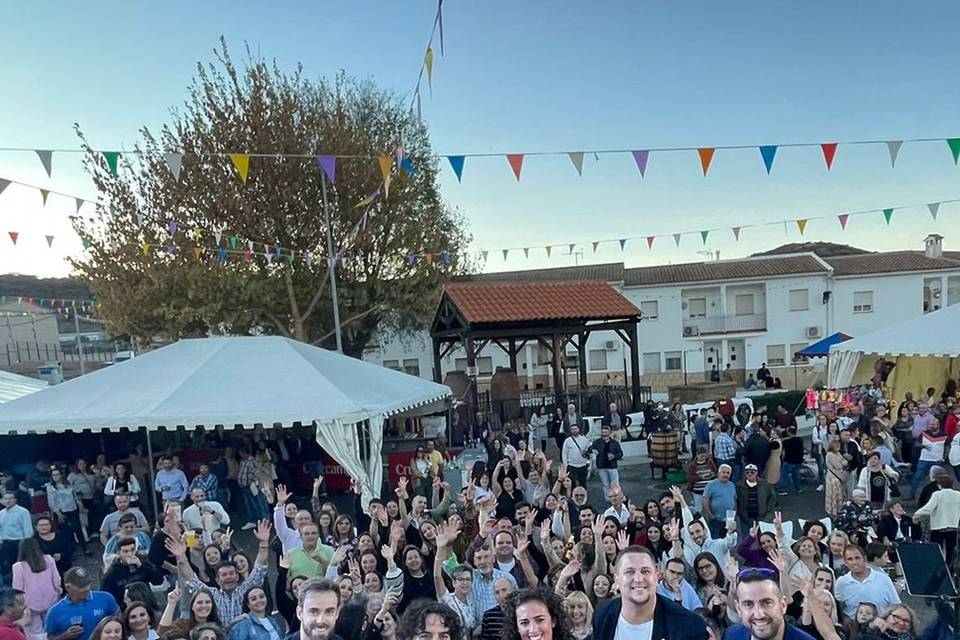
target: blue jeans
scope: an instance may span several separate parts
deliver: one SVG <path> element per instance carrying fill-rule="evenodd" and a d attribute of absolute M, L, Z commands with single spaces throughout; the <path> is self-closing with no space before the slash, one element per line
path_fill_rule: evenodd
<path fill-rule="evenodd" d="M 597 471 L 603 487 L 605 497 L 609 495 L 611 485 L 619 485 L 619 476 L 618 469 L 615 468 L 611 469 L 597 469 Z"/>
<path fill-rule="evenodd" d="M 790 463 L 784 462 L 781 471 L 781 477 L 777 487 L 778 491 L 784 492 L 788 490 L 787 485 L 788 481 L 792 484 L 795 492 L 800 493 L 800 464 Z"/>
<path fill-rule="evenodd" d="M 265 497 L 262 492 L 255 495 L 248 487 L 242 487 L 242 491 L 246 512 L 248 522 L 256 523 L 262 519 L 270 520 L 270 512 Z"/>
<path fill-rule="evenodd" d="M 933 461 L 918 460 L 916 470 L 914 473 L 912 480 L 912 497 L 917 498 L 919 491 L 919 487 L 929 482 L 929 472 L 932 467 L 941 463 Z"/>

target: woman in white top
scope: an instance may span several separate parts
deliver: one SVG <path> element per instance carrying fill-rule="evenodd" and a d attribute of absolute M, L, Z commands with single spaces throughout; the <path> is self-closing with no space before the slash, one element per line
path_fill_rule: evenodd
<path fill-rule="evenodd" d="M 795 557 L 795 561 L 789 570 L 789 576 L 807 580 L 812 580 L 815 572 L 820 566 L 820 554 L 818 546 L 810 537 L 804 536 L 795 543 L 787 556 L 789 560 Z"/>
<path fill-rule="evenodd" d="M 957 479 L 960 480 L 960 431 L 958 431 L 951 440 L 948 456 L 948 463 L 952 466 Z"/>
<path fill-rule="evenodd" d="M 141 488 L 136 478 L 130 474 L 124 464 L 119 463 L 114 466 L 114 474 L 107 478 L 103 492 L 106 497 L 107 504 L 112 504 L 115 493 L 125 491 L 130 497 L 131 504 L 135 506 L 139 504 L 138 501 Z"/>
<path fill-rule="evenodd" d="M 545 451 L 547 436 L 548 438 L 548 426 L 550 417 L 546 412 L 546 407 L 542 405 L 538 411 L 532 414 L 529 421 L 530 435 L 530 443 L 535 450 L 538 446 L 540 451 Z"/>
<path fill-rule="evenodd" d="M 825 456 L 827 441 L 828 422 L 827 416 L 820 413 L 817 417 L 817 421 L 811 432 L 811 456 L 817 461 L 818 467 L 818 484 L 817 491 L 823 491 L 825 480 Z"/>
<path fill-rule="evenodd" d="M 934 492 L 928 502 L 914 513 L 914 518 L 928 517 L 930 521 L 930 541 L 941 545 L 944 550 L 948 567 L 952 567 L 957 541 L 957 528 L 960 521 L 960 492 L 954 489 L 954 478 L 947 474 L 942 474 L 936 479 L 940 489 Z"/>

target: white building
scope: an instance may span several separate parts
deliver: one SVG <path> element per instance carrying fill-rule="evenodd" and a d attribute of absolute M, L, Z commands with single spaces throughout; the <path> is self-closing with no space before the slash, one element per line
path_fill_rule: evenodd
<path fill-rule="evenodd" d="M 786 245 L 760 255 L 742 259 L 631 268 L 619 263 L 474 275 L 469 279 L 482 281 L 601 280 L 611 284 L 644 313 L 638 334 L 642 349 L 640 382 L 658 392 L 685 380 L 702 381 L 715 365 L 720 372 L 729 365 L 734 378 L 741 380 L 765 363 L 787 388 L 806 386 L 817 375 L 812 367 L 794 366 L 793 354 L 810 343 L 838 331 L 854 337 L 960 301 L 960 252 L 943 252 L 941 236 L 930 235 L 922 251 L 868 252 L 844 245 L 813 243 Z M 363 359 L 427 378 L 433 377 L 431 343 L 426 330 L 405 338 L 394 338 L 368 349 Z M 592 333 L 587 348 L 589 385 L 613 378 L 622 385 L 629 356 L 615 334 Z M 549 355 L 529 344 L 518 359 L 520 383 L 529 389 L 550 386 Z M 509 366 L 505 352 L 489 345 L 478 359 L 479 381 L 482 385 L 497 368 Z M 443 360 L 443 373 L 467 369 L 464 353 L 455 351 Z M 568 346 L 568 384 L 577 382 L 576 350 Z"/>

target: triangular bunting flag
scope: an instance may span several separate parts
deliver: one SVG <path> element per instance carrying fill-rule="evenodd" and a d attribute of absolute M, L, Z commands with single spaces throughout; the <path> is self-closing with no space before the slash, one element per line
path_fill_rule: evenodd
<path fill-rule="evenodd" d="M 407 262 L 408 266 L 412 266 L 415 264 L 417 256 L 416 254 L 408 254 L 407 257 Z"/>
<path fill-rule="evenodd" d="M 681 239 L 682 234 L 678 233 L 674 233 L 676 234 L 673 234 L 673 239 L 675 240 L 675 244 L 678 248 L 679 247 Z"/>
<path fill-rule="evenodd" d="M 809 219 L 797 219 L 796 222 L 800 235 L 803 235 Z"/>
<path fill-rule="evenodd" d="M 232 250 L 236 250 L 238 238 L 234 235 L 230 235 L 229 240 L 230 246 Z"/>
<path fill-rule="evenodd" d="M 849 214 L 839 214 L 838 216 L 838 220 L 842 228 L 844 231 L 849 217 Z"/>
<path fill-rule="evenodd" d="M 715 152 L 715 148 L 700 148 L 697 150 L 700 159 L 703 175 L 706 176 L 713 158 Z"/>
<path fill-rule="evenodd" d="M 568 245 L 568 255 L 572 255 L 576 246 L 575 243 L 572 243 Z"/>
<path fill-rule="evenodd" d="M 81 236 L 82 244 L 84 249 L 89 249 L 92 245 L 92 241 L 89 237 L 85 236 Z"/>
<path fill-rule="evenodd" d="M 414 172 L 414 168 L 411 161 L 408 157 L 404 157 L 400 162 L 400 167 L 408 174 L 412 175 Z"/>
<path fill-rule="evenodd" d="M 429 253 L 424 255 L 424 259 L 427 265 L 432 265 L 433 259 L 434 259 L 434 255 Z"/>
<path fill-rule="evenodd" d="M 578 173 L 578 175 L 582 176 L 582 169 L 584 156 L 584 152 L 580 151 L 581 152 L 569 152 L 567 154 Z"/>
<path fill-rule="evenodd" d="M 460 155 L 458 156 L 448 156 L 448 160 L 459 182 L 463 181 L 462 180 L 462 175 L 464 166 L 465 156 Z"/>
<path fill-rule="evenodd" d="M 101 153 L 107 164 L 110 174 L 117 177 L 118 167 L 119 152 L 113 151 L 102 151 Z"/>
<path fill-rule="evenodd" d="M 524 154 L 507 154 L 506 157 L 518 182 L 520 181 L 520 177 L 524 158 Z"/>
<path fill-rule="evenodd" d="M 336 157 L 332 155 L 321 155 L 316 158 L 318 166 L 322 170 L 326 177 L 331 183 L 335 183 L 336 171 Z"/>
<path fill-rule="evenodd" d="M 739 242 L 740 239 L 741 227 L 737 226 L 738 227 L 732 227 L 732 231 L 736 241 Z"/>
<path fill-rule="evenodd" d="M 709 233 L 710 233 L 709 230 L 704 230 L 700 232 L 700 234 L 704 245 L 705 244 L 706 244 Z"/>
<path fill-rule="evenodd" d="M 222 231 L 216 229 L 213 233 L 215 239 L 215 243 L 218 245 L 220 244 L 222 237 Z"/>
<path fill-rule="evenodd" d="M 450 260 L 450 256 L 448 251 L 444 250 L 442 251 L 441 252 L 441 259 L 444 264 L 449 264 Z"/>
<path fill-rule="evenodd" d="M 198 260 L 201 256 L 203 252 L 203 248 L 199 247 L 193 247 L 193 252 L 195 256 Z"/>
<path fill-rule="evenodd" d="M 222 262 L 226 260 L 226 250 L 222 248 L 220 248 L 218 252 L 218 260 Z"/>
<path fill-rule="evenodd" d="M 75 198 L 75 213 L 79 213 L 79 211 L 83 205 L 85 201 L 81 198 Z M 0 189 L 1 192 L 3 190 L 1 189 Z"/>
<path fill-rule="evenodd" d="M 40 193 L 42 197 L 43 206 L 46 206 L 47 201 L 50 191 L 46 189 L 39 189 Z"/>
<path fill-rule="evenodd" d="M 759 149 L 767 173 L 770 174 L 778 146 L 774 145 L 767 145 L 765 146 L 760 146 Z"/>
<path fill-rule="evenodd" d="M 481 257 L 484 262 L 487 260 L 489 252 L 486 250 L 482 250 L 481 253 Z"/>
<path fill-rule="evenodd" d="M 151 245 L 147 243 L 143 243 L 142 245 L 141 243 L 141 248 L 143 255 L 147 255 L 149 253 Z"/>
<path fill-rule="evenodd" d="M 883 214 L 885 218 L 887 225 L 889 225 L 893 214 L 894 210 L 893 208 L 888 208 L 883 210 Z"/>
<path fill-rule="evenodd" d="M 47 242 L 48 246 L 48 248 L 52 248 L 52 246 L 55 236 L 51 235 L 46 235 L 45 238 Z"/>
<path fill-rule="evenodd" d="M 170 244 L 166 246 L 166 252 L 171 255 L 173 255 L 176 251 L 176 245 L 172 244 Z"/>
<path fill-rule="evenodd" d="M 931 203 L 927 205 L 933 220 L 937 220 L 938 211 L 941 203 Z"/>
<path fill-rule="evenodd" d="M 503 258 L 505 262 L 508 258 L 509 249 L 503 249 L 502 252 Z"/>
<path fill-rule="evenodd" d="M 13 244 L 16 245 L 19 234 L 18 232 L 9 231 L 8 234 L 11 239 Z"/>
<path fill-rule="evenodd" d="M 593 241 L 592 244 L 592 249 L 593 253 L 596 253 L 598 247 L 600 243 L 601 242 L 595 241 Z"/>
<path fill-rule="evenodd" d="M 45 170 L 49 177 L 51 177 L 52 169 L 52 151 L 48 150 L 35 150 Z"/>
<path fill-rule="evenodd" d="M 621 250 L 622 251 L 625 249 L 625 245 L 627 241 L 626 239 L 620 239 L 619 242 Z"/>
<path fill-rule="evenodd" d="M 821 143 L 821 147 L 825 162 L 828 170 L 830 170 L 834 159 L 838 144 L 839 143 Z"/>
<path fill-rule="evenodd" d="M 247 241 L 248 249 L 249 251 L 253 252 L 254 248 L 254 242 L 250 240 Z"/>
<path fill-rule="evenodd" d="M 0 194 L 2 194 L 5 189 L 11 184 L 11 181 L 6 179 L 0 178 Z"/>
<path fill-rule="evenodd" d="M 886 143 L 888 150 L 890 158 L 891 163 L 891 167 L 895 167 L 895 163 L 897 159 L 898 155 L 903 144 L 903 141 L 887 141 Z"/>
<path fill-rule="evenodd" d="M 433 52 L 432 48 L 428 48 L 425 53 L 424 58 L 424 66 L 426 70 L 428 79 L 428 85 L 430 89 L 432 96 L 432 76 L 433 56 Z"/>
<path fill-rule="evenodd" d="M 529 259 L 529 247 L 524 247 L 523 250 L 525 258 Z"/>
<path fill-rule="evenodd" d="M 249 249 L 244 252 L 244 254 L 243 258 L 245 262 L 250 262 L 252 258 L 252 253 Z"/>
<path fill-rule="evenodd" d="M 632 154 L 641 176 L 644 178 L 649 156 L 649 150 L 633 150 Z"/>
<path fill-rule="evenodd" d="M 952 154 L 955 164 L 957 164 L 960 157 L 960 138 L 955 138 L 951 139 L 947 139 L 947 142 Z"/>
<path fill-rule="evenodd" d="M 393 160 L 392 156 L 386 155 L 388 156 L 378 156 L 378 164 L 381 172 L 382 178 L 386 184 L 387 183 L 393 164 Z"/>
<path fill-rule="evenodd" d="M 656 236 L 646 236 L 646 241 L 648 245 L 648 249 L 652 249 L 653 246 L 655 241 Z"/>
<path fill-rule="evenodd" d="M 548 258 L 551 256 L 552 248 L 551 244 L 544 247 Z"/>
<path fill-rule="evenodd" d="M 178 228 L 177 222 L 174 220 L 169 220 L 167 228 L 168 232 L 171 236 L 175 236 L 177 232 Z"/>
<path fill-rule="evenodd" d="M 181 174 L 183 153 L 171 152 L 163 154 L 164 161 L 168 169 L 175 179 L 175 180 L 179 180 Z"/>
<path fill-rule="evenodd" d="M 245 183 L 247 179 L 249 167 L 249 154 L 229 154 L 229 158 L 235 167 L 239 175 L 242 182 Z"/>

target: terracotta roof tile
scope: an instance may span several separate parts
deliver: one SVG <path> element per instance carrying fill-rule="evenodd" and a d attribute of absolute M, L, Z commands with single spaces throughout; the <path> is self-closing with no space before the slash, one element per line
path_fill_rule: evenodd
<path fill-rule="evenodd" d="M 595 320 L 623 318 L 640 315 L 639 309 L 631 303 L 606 282 L 539 282 L 453 283 L 445 286 L 444 292 L 456 306 L 468 323 L 518 322 L 544 320 Z"/>
<path fill-rule="evenodd" d="M 752 259 L 666 265 L 625 269 L 624 286 L 644 286 L 674 283 L 707 282 L 711 281 L 754 278 L 760 278 L 809 273 L 826 273 L 826 268 L 814 256 L 803 255 L 774 258 Z"/>
<path fill-rule="evenodd" d="M 960 269 L 960 261 L 949 257 L 937 258 L 931 258 L 919 252 L 909 251 L 900 252 L 884 252 L 853 256 L 823 258 L 834 268 L 834 276 L 845 276 L 901 272 L 954 269 Z"/>

